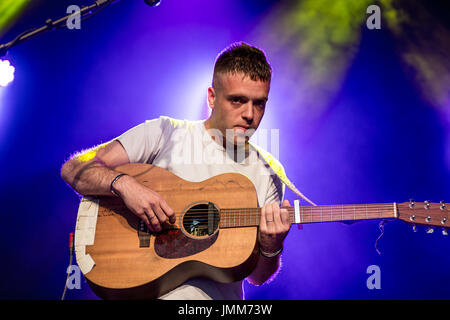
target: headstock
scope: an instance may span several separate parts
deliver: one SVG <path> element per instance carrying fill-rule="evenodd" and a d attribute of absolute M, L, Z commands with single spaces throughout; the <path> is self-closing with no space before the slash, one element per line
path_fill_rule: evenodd
<path fill-rule="evenodd" d="M 410 202 L 405 202 L 397 205 L 397 210 L 398 218 L 403 221 L 413 225 L 414 232 L 416 225 L 428 226 L 427 233 L 431 233 L 434 231 L 433 227 L 438 227 L 442 228 L 442 235 L 448 235 L 447 227 L 450 227 L 450 204 L 446 205 L 442 200 L 440 203 L 432 203 L 428 201 L 422 202 L 415 202 L 411 199 Z"/>

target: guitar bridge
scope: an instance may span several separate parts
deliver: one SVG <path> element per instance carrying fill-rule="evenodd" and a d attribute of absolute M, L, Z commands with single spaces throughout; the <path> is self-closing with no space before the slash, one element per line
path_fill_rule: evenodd
<path fill-rule="evenodd" d="M 150 235 L 151 235 L 150 231 L 145 223 L 141 220 L 139 220 L 138 230 L 139 246 L 139 247 L 143 248 L 144 247 L 150 247 Z"/>

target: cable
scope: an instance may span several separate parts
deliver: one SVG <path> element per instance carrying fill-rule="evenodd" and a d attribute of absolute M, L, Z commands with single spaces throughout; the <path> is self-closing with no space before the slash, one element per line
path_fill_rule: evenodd
<path fill-rule="evenodd" d="M 70 254 L 69 265 L 70 268 L 72 266 L 73 254 L 73 233 L 70 233 L 69 238 L 69 250 Z M 61 300 L 64 300 L 67 288 L 67 284 L 69 279 L 69 272 L 67 272 L 67 277 L 65 283 L 64 290 L 62 295 Z"/>
<path fill-rule="evenodd" d="M 14 46 L 19 43 L 27 40 L 50 30 L 60 29 L 65 27 L 68 19 L 72 14 L 66 16 L 55 21 L 51 19 L 47 19 L 44 26 L 36 28 L 31 29 L 21 33 L 11 41 L 4 44 L 0 44 L 0 57 L 5 56 L 9 50 Z M 115 2 L 114 0 L 97 0 L 94 4 L 85 6 L 80 9 L 80 13 L 81 17 L 80 21 L 84 21 L 89 18 L 99 13 L 106 7 L 111 4 Z"/>

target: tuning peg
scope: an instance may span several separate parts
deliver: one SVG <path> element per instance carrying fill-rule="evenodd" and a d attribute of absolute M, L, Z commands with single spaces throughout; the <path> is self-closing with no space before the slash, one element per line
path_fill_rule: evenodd
<path fill-rule="evenodd" d="M 448 232 L 446 228 L 442 228 L 442 235 L 447 236 L 448 236 Z"/>
<path fill-rule="evenodd" d="M 427 201 L 424 201 L 425 204 L 424 208 L 428 210 L 430 208 L 430 204 L 429 200 L 425 200 Z"/>
<path fill-rule="evenodd" d="M 414 199 L 410 199 L 410 203 L 409 206 L 412 210 L 414 208 L 415 202 L 414 204 Z"/>
<path fill-rule="evenodd" d="M 426 233 L 430 234 L 434 232 L 434 228 L 430 227 L 426 230 Z"/>
<path fill-rule="evenodd" d="M 441 210 L 445 210 L 446 206 L 443 200 L 441 201 L 440 202 L 440 208 Z"/>

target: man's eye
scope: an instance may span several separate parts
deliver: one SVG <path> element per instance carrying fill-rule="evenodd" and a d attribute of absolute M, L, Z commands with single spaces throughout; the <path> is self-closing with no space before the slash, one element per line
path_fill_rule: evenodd
<path fill-rule="evenodd" d="M 232 98 L 231 102 L 232 100 L 232 103 L 240 103 L 241 101 L 241 99 L 237 97 L 236 98 Z"/>

